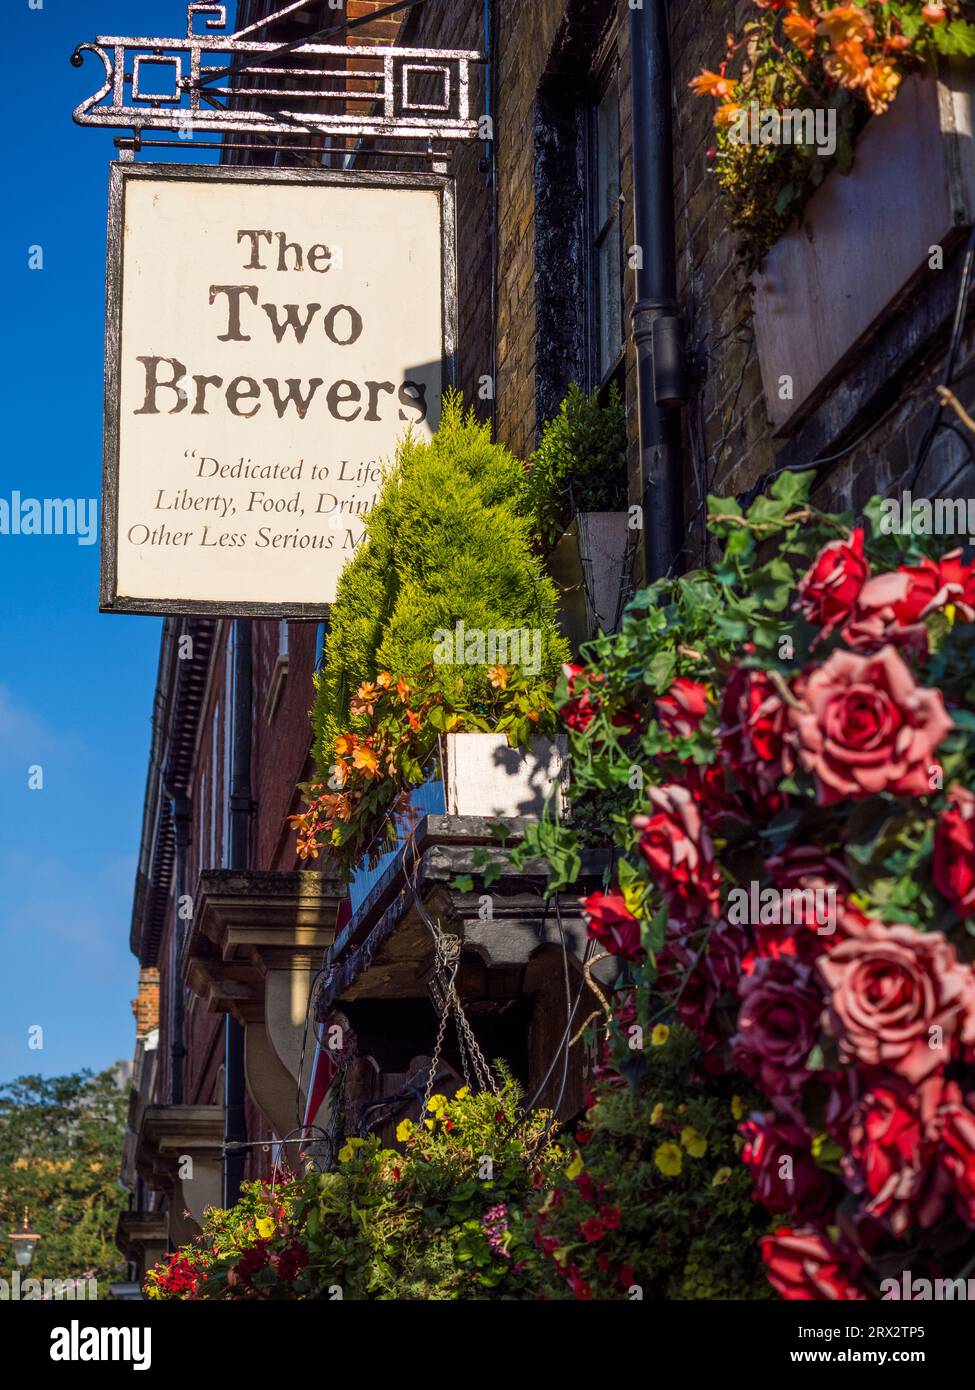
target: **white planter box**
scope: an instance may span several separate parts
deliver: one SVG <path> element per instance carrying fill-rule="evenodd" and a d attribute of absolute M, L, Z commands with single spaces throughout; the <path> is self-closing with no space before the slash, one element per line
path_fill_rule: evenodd
<path fill-rule="evenodd" d="M 549 796 L 555 793 L 554 811 L 562 812 L 564 794 L 565 740 L 535 739 L 529 750 L 509 747 L 505 735 L 490 733 L 447 734 L 445 787 L 446 815 L 494 818 L 538 818 Z"/>
<path fill-rule="evenodd" d="M 833 170 L 807 205 L 802 226 L 792 227 L 770 251 L 763 272 L 755 277 L 754 326 L 770 420 L 778 433 L 788 433 L 816 404 L 824 388 L 845 369 L 864 340 L 925 276 L 944 273 L 927 267 L 932 246 L 947 247 L 975 215 L 975 147 L 973 143 L 973 108 L 975 104 L 975 62 L 943 63 L 939 75 L 908 78 L 889 111 L 870 120 L 856 145 L 854 167 L 848 176 Z M 780 399 L 781 378 L 792 379 L 792 400 Z"/>
<path fill-rule="evenodd" d="M 600 631 L 611 632 L 615 630 L 621 610 L 621 594 L 626 577 L 629 533 L 627 512 L 579 512 L 567 532 L 558 541 L 550 557 L 550 569 L 562 595 L 561 631 L 576 649 Z"/>

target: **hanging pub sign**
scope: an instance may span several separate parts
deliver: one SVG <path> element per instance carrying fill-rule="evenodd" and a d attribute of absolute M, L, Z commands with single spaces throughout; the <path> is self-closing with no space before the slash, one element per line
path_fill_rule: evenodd
<path fill-rule="evenodd" d="M 106 406 L 101 607 L 104 611 L 317 617 L 334 598 L 338 576 L 360 542 L 383 475 L 407 431 L 427 439 L 437 427 L 442 393 L 453 378 L 455 304 L 453 206 L 449 182 L 436 174 L 120 164 L 111 169 L 105 394 Z"/>

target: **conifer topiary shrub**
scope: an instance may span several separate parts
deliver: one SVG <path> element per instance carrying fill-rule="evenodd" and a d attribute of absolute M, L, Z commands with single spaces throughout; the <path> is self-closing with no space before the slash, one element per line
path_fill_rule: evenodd
<path fill-rule="evenodd" d="M 535 521 L 538 536 L 546 547 L 555 543 L 577 512 L 624 510 L 627 505 L 627 443 L 625 407 L 614 382 L 605 405 L 600 405 L 596 391 L 590 396 L 573 383 L 557 415 L 545 425 L 540 443 L 530 463 L 526 484 L 527 506 Z"/>
<path fill-rule="evenodd" d="M 558 593 L 531 544 L 533 532 L 522 463 L 503 446 L 491 442 L 489 427 L 464 410 L 459 394 L 445 397 L 439 430 L 429 443 L 408 435 L 399 446 L 395 467 L 384 480 L 376 505 L 366 521 L 366 538 L 340 578 L 312 715 L 318 768 L 326 770 L 334 763 L 336 738 L 357 724 L 349 706 L 360 687 L 385 672 L 408 679 L 433 668 L 452 686 L 462 678 L 468 698 L 476 698 L 480 686 L 489 694 L 488 661 L 469 663 L 466 653 L 457 652 L 453 664 L 438 665 L 438 633 L 453 632 L 462 621 L 466 633 L 530 632 L 539 661 L 531 679 L 554 682 L 569 649 L 557 631 Z"/>

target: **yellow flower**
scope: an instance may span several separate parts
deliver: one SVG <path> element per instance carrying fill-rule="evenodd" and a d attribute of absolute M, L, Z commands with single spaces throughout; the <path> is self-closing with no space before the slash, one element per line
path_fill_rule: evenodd
<path fill-rule="evenodd" d="M 425 1127 L 432 1131 L 435 1127 L 435 1120 L 429 1119 L 425 1119 L 424 1122 Z"/>
<path fill-rule="evenodd" d="M 657 1126 L 662 1123 L 665 1115 L 665 1107 L 663 1103 L 656 1104 L 651 1113 L 651 1124 Z"/>
<path fill-rule="evenodd" d="M 405 1142 L 413 1132 L 414 1127 L 412 1121 L 408 1119 L 404 1119 L 398 1125 L 396 1131 L 396 1138 L 398 1142 Z"/>
<path fill-rule="evenodd" d="M 662 1046 L 668 1041 L 670 1034 L 670 1030 L 668 1026 L 664 1024 L 658 1024 L 652 1029 L 651 1040 L 652 1046 Z"/>
<path fill-rule="evenodd" d="M 427 1110 L 438 1117 L 440 1116 L 446 1107 L 447 1103 L 446 1097 L 438 1094 L 431 1097 L 427 1106 Z"/>
<path fill-rule="evenodd" d="M 664 1176 L 675 1177 L 679 1175 L 682 1169 L 682 1156 L 679 1148 L 675 1144 L 668 1142 L 660 1145 L 655 1152 L 654 1159 L 657 1168 Z"/>
<path fill-rule="evenodd" d="M 686 1126 L 681 1133 L 681 1141 L 684 1147 L 692 1158 L 702 1158 L 707 1151 L 708 1145 L 706 1138 L 691 1126 Z"/>
<path fill-rule="evenodd" d="M 580 1154 L 576 1153 L 572 1161 L 565 1170 L 565 1175 L 570 1181 L 574 1181 L 584 1170 L 584 1164 Z"/>
<path fill-rule="evenodd" d="M 338 1153 L 339 1162 L 346 1163 L 352 1159 L 354 1151 L 347 1143 Z"/>
<path fill-rule="evenodd" d="M 735 1094 L 731 1100 L 730 1107 L 733 1118 L 737 1121 L 741 1120 L 744 1114 L 744 1105 L 739 1095 Z"/>
<path fill-rule="evenodd" d="M 465 1085 L 456 1092 L 454 1098 L 457 1100 L 464 1100 L 470 1095 L 470 1091 L 469 1087 Z"/>
<path fill-rule="evenodd" d="M 269 1217 L 259 1218 L 256 1222 L 256 1226 L 259 1236 L 263 1239 L 268 1239 L 274 1235 L 276 1228 L 275 1220 Z"/>
<path fill-rule="evenodd" d="M 712 1183 L 713 1186 L 721 1186 L 726 1184 L 730 1179 L 732 1175 L 732 1171 L 730 1167 L 725 1166 L 718 1169 L 713 1178 Z"/>

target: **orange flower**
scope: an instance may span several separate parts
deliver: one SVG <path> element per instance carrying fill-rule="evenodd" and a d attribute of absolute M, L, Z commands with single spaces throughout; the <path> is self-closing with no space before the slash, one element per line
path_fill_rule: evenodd
<path fill-rule="evenodd" d="M 848 43 L 862 44 L 866 40 L 872 38 L 874 34 L 869 15 L 857 5 L 839 5 L 821 16 L 817 32 L 826 35 L 835 48 Z"/>
<path fill-rule="evenodd" d="M 376 684 L 382 691 L 387 689 L 393 684 L 393 678 L 391 672 L 385 671 L 379 674 L 376 679 Z"/>
<path fill-rule="evenodd" d="M 343 734 L 336 739 L 335 746 L 336 755 L 343 758 L 355 749 L 358 740 L 354 734 Z"/>
<path fill-rule="evenodd" d="M 845 87 L 860 87 L 865 81 L 870 69 L 869 59 L 863 47 L 859 42 L 852 41 L 835 45 L 831 53 L 824 58 L 824 66 L 831 77 Z"/>
<path fill-rule="evenodd" d="M 488 675 L 492 686 L 498 689 L 508 689 L 509 673 L 505 666 L 498 664 L 488 668 Z"/>
<path fill-rule="evenodd" d="M 353 756 L 353 764 L 355 768 L 364 772 L 367 777 L 375 776 L 379 766 L 378 756 L 367 746 L 363 745 L 355 749 Z"/>
<path fill-rule="evenodd" d="M 419 717 L 411 710 L 406 710 L 406 716 L 411 729 L 415 732 L 419 732 L 421 728 L 421 723 Z"/>
<path fill-rule="evenodd" d="M 721 73 L 717 73 L 704 68 L 701 73 L 689 82 L 689 87 L 698 95 L 710 95 L 720 100 L 728 96 L 732 88 L 732 83 Z"/>
<path fill-rule="evenodd" d="M 396 683 L 396 689 L 400 699 L 404 703 L 406 703 L 410 690 L 410 685 L 401 677 Z"/>
<path fill-rule="evenodd" d="M 807 57 L 811 57 L 813 53 L 816 34 L 816 26 L 810 19 L 798 14 L 790 14 L 784 18 L 783 23 L 784 32 L 790 41 Z"/>
<path fill-rule="evenodd" d="M 714 115 L 714 124 L 719 127 L 732 125 L 737 121 L 743 108 L 737 102 L 729 101 L 719 106 Z"/>
<path fill-rule="evenodd" d="M 350 703 L 350 709 L 353 714 L 364 714 L 372 715 L 377 700 L 380 694 L 375 685 L 369 682 L 363 682 Z"/>

